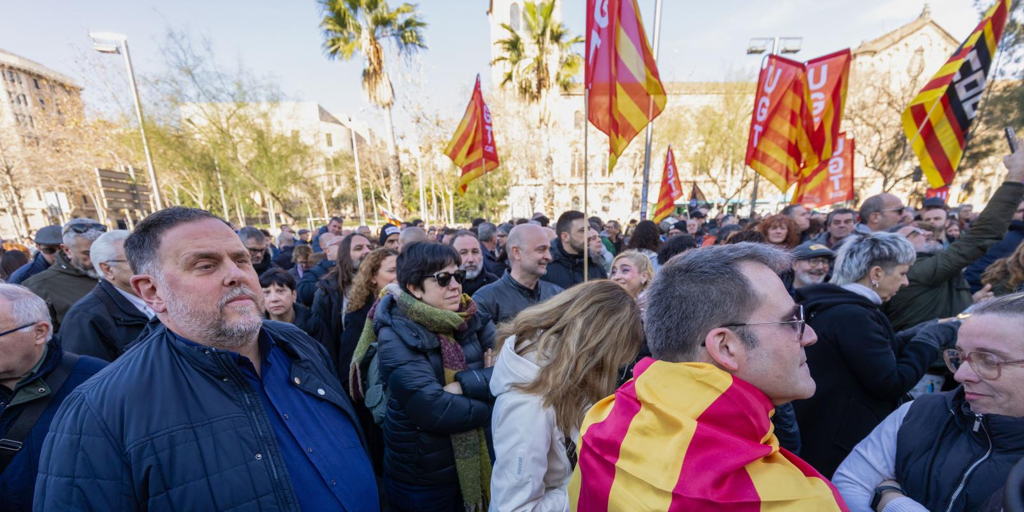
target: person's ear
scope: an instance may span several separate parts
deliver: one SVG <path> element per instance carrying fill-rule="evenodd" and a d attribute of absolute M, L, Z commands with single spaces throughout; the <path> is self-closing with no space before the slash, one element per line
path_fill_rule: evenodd
<path fill-rule="evenodd" d="M 408 285 L 405 290 L 419 300 L 422 300 L 424 293 L 423 289 L 414 285 Z"/>
<path fill-rule="evenodd" d="M 297 290 L 292 290 L 292 298 L 293 304 L 296 300 L 297 302 Z"/>
<path fill-rule="evenodd" d="M 104 278 L 105 278 L 109 281 L 113 281 L 113 273 L 109 264 L 105 262 L 101 262 L 99 265 L 102 274 Z"/>
<path fill-rule="evenodd" d="M 133 276 L 130 281 L 134 292 L 140 298 L 156 313 L 165 313 L 167 310 L 167 306 L 155 277 L 144 274 Z"/>
<path fill-rule="evenodd" d="M 742 349 L 742 342 L 735 332 L 727 328 L 721 327 L 712 330 L 706 335 L 702 349 L 713 364 L 730 373 L 739 371 L 744 353 Z"/>
<path fill-rule="evenodd" d="M 877 282 L 884 277 L 885 273 L 884 269 L 879 266 L 874 266 L 869 269 L 868 274 L 870 278 L 871 282 L 873 286 L 877 286 Z"/>
<path fill-rule="evenodd" d="M 62 243 L 61 245 L 60 243 L 60 247 L 62 251 L 68 259 L 72 259 L 72 256 L 70 248 L 66 245 Z"/>
<path fill-rule="evenodd" d="M 47 338 L 51 331 L 52 327 L 50 323 L 45 321 L 43 322 L 38 322 L 33 328 L 33 333 L 35 337 L 34 342 L 35 345 L 39 345 L 47 343 Z"/>

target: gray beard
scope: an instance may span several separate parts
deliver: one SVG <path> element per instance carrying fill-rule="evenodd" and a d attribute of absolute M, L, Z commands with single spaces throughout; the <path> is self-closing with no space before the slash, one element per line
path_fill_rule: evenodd
<path fill-rule="evenodd" d="M 471 280 L 475 279 L 482 273 L 481 268 L 477 267 L 471 270 L 468 268 L 463 268 L 466 272 L 466 279 Z"/>
<path fill-rule="evenodd" d="M 84 274 L 94 279 L 98 280 L 100 276 L 94 268 L 88 268 L 81 264 L 81 262 L 76 259 L 70 259 L 69 262 L 72 267 Z"/>
<path fill-rule="evenodd" d="M 201 338 L 193 341 L 202 344 L 230 350 L 246 345 L 261 330 L 264 311 L 262 299 L 246 287 L 242 286 L 233 290 L 218 303 L 216 313 L 200 308 L 188 301 L 180 301 L 172 293 L 167 299 L 167 313 L 177 323 L 186 325 Z M 228 301 L 240 296 L 249 296 L 256 306 L 250 307 L 251 311 L 233 324 L 227 322 L 224 315 L 224 309 Z"/>

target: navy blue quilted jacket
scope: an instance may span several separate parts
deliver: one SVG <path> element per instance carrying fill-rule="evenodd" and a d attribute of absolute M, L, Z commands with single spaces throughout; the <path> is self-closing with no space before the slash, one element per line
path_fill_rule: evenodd
<path fill-rule="evenodd" d="M 124 355 L 72 393 L 57 412 L 43 447 L 36 488 L 34 509 L 38 511 L 117 511 L 140 510 L 215 511 L 299 511 L 299 505 L 259 394 L 252 389 L 227 351 L 186 344 L 161 325 Z M 322 346 L 293 325 L 267 320 L 262 326 L 292 360 L 290 378 L 302 391 L 337 405 L 358 429 L 359 423 Z M 355 509 L 377 509 L 377 497 L 375 491 Z"/>

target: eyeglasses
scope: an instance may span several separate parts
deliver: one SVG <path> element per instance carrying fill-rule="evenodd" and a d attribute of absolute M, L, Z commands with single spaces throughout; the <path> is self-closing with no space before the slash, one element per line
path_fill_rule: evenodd
<path fill-rule="evenodd" d="M 773 322 L 740 323 L 723 325 L 722 327 L 744 327 L 762 325 L 776 325 L 789 324 L 794 326 L 798 333 L 798 341 L 802 341 L 806 327 L 806 323 L 804 315 L 804 309 L 802 305 L 798 305 L 794 315 L 796 318 L 792 320 Z M 704 343 L 701 344 L 703 347 Z"/>
<path fill-rule="evenodd" d="M 247 247 L 248 252 L 252 255 L 257 255 L 262 254 L 265 250 L 265 248 L 251 248 Z"/>
<path fill-rule="evenodd" d="M 1024 360 L 1003 361 L 998 357 L 990 353 L 984 352 L 976 352 L 966 353 L 958 348 L 953 349 L 948 349 L 943 352 L 943 357 L 947 367 L 951 372 L 956 373 L 965 361 L 970 364 L 973 371 L 980 377 L 987 380 L 993 380 L 998 379 L 1001 375 L 1001 368 L 1005 365 L 1019 365 L 1024 363 Z"/>
<path fill-rule="evenodd" d="M 104 232 L 108 229 L 105 225 L 97 223 L 91 223 L 87 224 L 70 224 L 64 227 L 61 233 L 66 235 L 69 230 L 79 234 L 83 234 L 89 231 L 97 230 L 96 231 Z"/>
<path fill-rule="evenodd" d="M 53 255 L 59 250 L 59 246 L 41 245 L 37 247 L 41 253 L 48 255 Z"/>
<path fill-rule="evenodd" d="M 0 333 L 0 337 L 2 337 L 20 330 L 34 325 L 40 322 L 38 321 L 34 321 L 6 331 Z"/>
<path fill-rule="evenodd" d="M 807 264 L 812 268 L 820 266 L 826 267 L 830 265 L 830 259 L 822 257 L 816 257 L 818 258 L 813 258 L 806 260 Z"/>
<path fill-rule="evenodd" d="M 439 272 L 427 277 L 434 279 L 440 287 L 448 287 L 453 277 L 460 286 L 463 283 L 466 276 L 466 271 L 461 269 L 454 272 Z"/>
<path fill-rule="evenodd" d="M 108 264 L 113 263 L 127 263 L 127 260 L 125 259 L 111 259 L 113 260 L 108 260 L 103 263 L 106 263 Z"/>

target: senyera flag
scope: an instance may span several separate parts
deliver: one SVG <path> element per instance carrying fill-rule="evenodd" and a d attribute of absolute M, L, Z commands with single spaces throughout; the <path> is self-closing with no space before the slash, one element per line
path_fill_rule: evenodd
<path fill-rule="evenodd" d="M 817 166 L 818 158 L 812 145 L 813 121 L 810 109 L 810 99 L 804 64 L 774 55 L 769 55 L 767 64 L 760 72 L 751 122 L 745 163 L 784 192 L 802 176 L 801 168 Z"/>
<path fill-rule="evenodd" d="M 683 195 L 680 179 L 677 170 L 673 152 L 670 145 L 666 154 L 665 167 L 657 205 L 656 206 L 653 221 L 659 223 L 670 215 L 675 208 L 674 202 Z"/>
<path fill-rule="evenodd" d="M 460 194 L 465 194 L 469 183 L 498 167 L 499 163 L 489 109 L 483 99 L 479 73 L 473 92 L 463 118 L 444 153 L 462 170 L 458 187 Z"/>
<path fill-rule="evenodd" d="M 814 128 L 812 144 L 820 160 L 828 160 L 836 152 L 847 95 L 851 57 L 849 48 L 838 52 L 811 60 L 806 63 L 807 78 Z"/>
<path fill-rule="evenodd" d="M 925 198 L 927 199 L 937 197 L 941 199 L 945 202 L 948 202 L 949 194 L 949 186 L 945 186 L 938 188 L 928 188 L 926 191 Z"/>
<path fill-rule="evenodd" d="M 667 99 L 641 19 L 636 0 L 587 0 L 585 87 L 589 92 L 588 117 L 595 127 L 610 137 L 609 173 L 633 138 L 664 110 Z"/>
<path fill-rule="evenodd" d="M 931 187 L 938 188 L 950 184 L 962 159 L 970 127 L 977 114 L 987 80 L 990 67 L 1010 12 L 1011 0 L 999 0 L 985 15 L 977 27 L 910 103 L 902 116 L 905 133 L 920 161 L 920 165 Z"/>
<path fill-rule="evenodd" d="M 705 195 L 694 181 L 689 200 L 689 206 L 691 210 L 697 207 L 700 203 L 708 203 L 707 199 Z"/>
<path fill-rule="evenodd" d="M 806 177 L 801 181 L 794 195 L 792 204 L 800 204 L 810 208 L 854 200 L 854 140 L 843 133 L 836 140 L 835 150 L 831 158 L 822 162 Z"/>
<path fill-rule="evenodd" d="M 391 211 L 386 208 L 380 204 L 379 209 L 382 216 L 388 224 L 400 227 L 403 221 L 400 217 L 396 215 Z"/>

